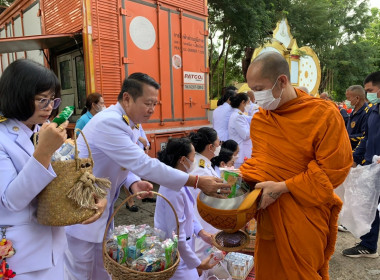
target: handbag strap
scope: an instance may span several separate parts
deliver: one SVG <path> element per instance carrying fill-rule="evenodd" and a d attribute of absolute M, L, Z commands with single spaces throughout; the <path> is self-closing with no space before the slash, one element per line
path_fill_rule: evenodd
<path fill-rule="evenodd" d="M 94 163 L 91 150 L 88 143 L 86 138 L 83 132 L 78 128 L 76 128 L 73 135 L 74 135 L 75 151 L 75 153 L 76 167 L 78 171 L 80 167 L 80 160 L 78 156 L 77 140 L 76 133 L 78 131 L 80 132 L 84 140 L 87 147 L 88 153 L 88 155 L 91 161 L 92 167 L 94 166 Z"/>
<path fill-rule="evenodd" d="M 77 142 L 76 132 L 79 131 L 81 134 L 84 140 L 87 147 L 89 157 L 91 161 L 92 166 L 94 166 L 94 163 L 91 150 L 88 143 L 86 138 L 83 132 L 78 128 L 76 128 L 73 135 L 74 135 L 74 140 L 75 152 L 74 159 L 76 162 L 76 170 L 79 170 L 80 166 L 80 159 L 78 155 L 78 151 Z M 36 148 L 37 142 L 37 138 L 39 133 L 38 132 L 33 134 L 33 143 L 35 148 Z"/>

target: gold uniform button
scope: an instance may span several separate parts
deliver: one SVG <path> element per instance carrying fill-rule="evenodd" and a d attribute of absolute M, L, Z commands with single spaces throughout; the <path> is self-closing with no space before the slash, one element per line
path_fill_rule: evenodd
<path fill-rule="evenodd" d="M 19 131 L 19 127 L 15 126 L 11 129 L 14 129 L 12 130 L 16 132 Z"/>
<path fill-rule="evenodd" d="M 123 171 L 126 171 L 127 169 L 123 167 L 121 167 L 122 172 Z"/>

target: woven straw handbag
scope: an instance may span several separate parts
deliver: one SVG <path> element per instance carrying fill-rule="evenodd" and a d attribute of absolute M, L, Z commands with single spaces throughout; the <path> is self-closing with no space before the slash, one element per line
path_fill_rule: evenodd
<path fill-rule="evenodd" d="M 126 198 L 117 208 L 112 215 L 107 224 L 104 235 L 103 240 L 103 256 L 104 266 L 108 273 L 112 276 L 112 280 L 167 280 L 171 278 L 174 274 L 179 265 L 180 257 L 178 250 L 176 260 L 172 266 L 162 271 L 158 272 L 142 272 L 130 269 L 125 265 L 120 264 L 114 260 L 108 255 L 106 247 L 106 240 L 110 225 L 113 220 L 115 216 L 128 200 L 146 192 L 140 192 Z M 168 199 L 159 193 L 151 191 L 152 193 L 161 197 L 169 204 L 175 216 L 177 227 L 176 227 L 178 239 L 179 237 L 179 226 L 178 217 L 176 212 L 173 206 Z"/>
<path fill-rule="evenodd" d="M 56 226 L 63 226 L 77 224 L 82 222 L 88 219 L 94 215 L 96 211 L 95 202 L 95 196 L 99 198 L 105 198 L 107 191 L 111 184 L 109 180 L 96 178 L 92 173 L 94 163 L 90 148 L 84 135 L 81 130 L 76 129 L 74 133 L 75 152 L 75 156 L 73 160 L 59 161 L 55 161 L 51 162 L 52 167 L 55 172 L 57 177 L 50 182 L 41 192 L 38 196 L 37 217 L 38 222 L 43 225 Z M 76 130 L 81 133 L 88 149 L 89 158 L 79 158 L 77 145 Z M 34 145 L 36 145 L 36 134 L 34 137 Z"/>

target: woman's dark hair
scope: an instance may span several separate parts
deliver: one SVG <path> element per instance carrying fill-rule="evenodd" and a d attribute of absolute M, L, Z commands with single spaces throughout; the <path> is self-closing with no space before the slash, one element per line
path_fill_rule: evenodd
<path fill-rule="evenodd" d="M 21 59 L 13 62 L 5 69 L 0 79 L 0 111 L 5 118 L 13 118 L 22 121 L 29 119 L 35 113 L 35 96 L 45 91 L 49 91 L 55 95 L 55 98 L 59 98 L 61 87 L 57 77 L 54 72 L 40 64 L 27 59 Z"/>
<path fill-rule="evenodd" d="M 245 93 L 238 93 L 230 98 L 231 104 L 230 104 L 232 108 L 238 108 L 243 101 L 248 101 L 248 95 Z"/>
<path fill-rule="evenodd" d="M 225 94 L 218 100 L 217 105 L 218 106 L 222 105 L 226 102 L 233 96 L 237 93 L 233 90 L 227 90 Z"/>
<path fill-rule="evenodd" d="M 168 142 L 165 149 L 159 152 L 158 153 L 158 159 L 162 162 L 171 167 L 175 168 L 179 159 L 183 156 L 187 157 L 191 152 L 191 142 L 189 138 L 184 137 L 182 138 L 171 138 Z"/>
<path fill-rule="evenodd" d="M 81 113 L 81 115 L 85 114 L 88 111 L 90 111 L 93 103 L 98 104 L 99 101 L 102 96 L 100 93 L 92 93 L 88 95 L 86 99 L 86 104 Z"/>
<path fill-rule="evenodd" d="M 235 141 L 231 139 L 228 140 L 223 142 L 221 148 L 222 149 L 227 149 L 233 152 L 234 154 L 237 151 L 238 147 L 238 143 Z"/>
<path fill-rule="evenodd" d="M 192 132 L 189 137 L 194 147 L 196 152 L 200 153 L 204 151 L 206 146 L 210 144 L 213 144 L 217 139 L 218 138 L 217 133 L 213 128 L 207 127 L 201 127 L 196 133 Z"/>
<path fill-rule="evenodd" d="M 211 159 L 212 166 L 213 168 L 216 166 L 220 167 L 220 165 L 222 161 L 226 163 L 230 161 L 233 157 L 233 151 L 232 151 L 228 149 L 221 148 L 219 155 Z"/>
<path fill-rule="evenodd" d="M 146 84 L 151 86 L 158 90 L 160 86 L 153 78 L 148 75 L 144 73 L 138 72 L 132 74 L 125 79 L 123 83 L 122 88 L 118 96 L 118 101 L 121 101 L 123 99 L 123 95 L 126 91 L 127 92 L 131 95 L 134 101 L 139 97 L 143 95 L 143 84 Z"/>

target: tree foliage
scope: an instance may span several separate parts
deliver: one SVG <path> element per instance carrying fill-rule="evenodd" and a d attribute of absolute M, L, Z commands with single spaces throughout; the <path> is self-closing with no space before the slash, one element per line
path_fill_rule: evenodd
<path fill-rule="evenodd" d="M 375 48 L 363 36 L 370 26 L 372 19 L 368 6 L 368 0 L 361 1 L 353 0 L 290 0 L 286 13 L 291 29 L 293 35 L 297 40 L 299 46 L 307 45 L 314 49 L 321 63 L 321 68 L 322 69 L 320 92 L 330 89 L 338 101 L 344 99 L 345 91 L 350 85 L 357 84 L 362 84 L 366 75 L 375 70 Z M 379 44 L 377 40 L 374 45 Z"/>
<path fill-rule="evenodd" d="M 375 8 L 369 11 L 368 0 L 280 0 L 276 1 L 244 0 L 209 0 L 209 6 L 210 42 L 209 46 L 210 84 L 211 98 L 217 95 L 218 89 L 234 80 L 240 81 L 245 78 L 236 69 L 241 66 L 241 59 L 248 47 L 254 48 L 262 44 L 274 28 L 276 23 L 282 16 L 286 16 L 291 27 L 291 31 L 299 46 L 309 46 L 316 52 L 321 63 L 322 74 L 321 79 L 320 91 L 330 90 L 338 100 L 343 100 L 346 88 L 354 84 L 362 84 L 364 79 L 369 73 L 380 70 L 380 10 Z M 218 75 L 218 79 L 213 79 Z"/>
<path fill-rule="evenodd" d="M 246 47 L 254 47 L 264 42 L 265 38 L 267 38 L 269 33 L 275 26 L 281 16 L 279 12 L 282 8 L 284 0 L 273 0 L 269 1 L 261 0 L 208 0 L 209 16 L 209 46 L 210 86 L 210 95 L 212 99 L 219 94 L 214 86 L 214 78 L 217 72 L 220 71 L 220 62 L 223 66 L 221 85 L 225 87 L 231 61 L 233 65 L 239 64 Z"/>

